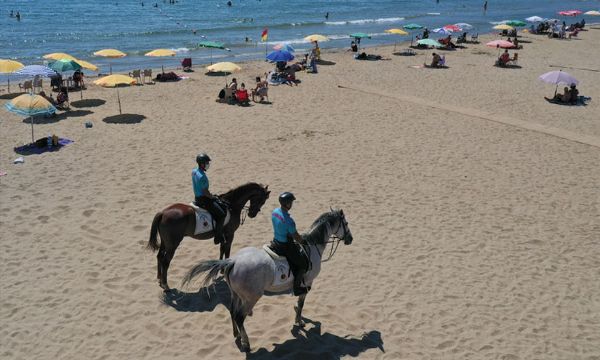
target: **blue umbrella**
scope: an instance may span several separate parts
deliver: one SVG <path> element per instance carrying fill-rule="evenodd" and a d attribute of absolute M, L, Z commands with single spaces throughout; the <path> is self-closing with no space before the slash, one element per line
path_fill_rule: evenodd
<path fill-rule="evenodd" d="M 15 74 L 27 76 L 35 76 L 37 75 L 47 77 L 51 77 L 56 75 L 56 72 L 46 66 L 38 65 L 28 65 L 15 72 Z"/>
<path fill-rule="evenodd" d="M 291 53 L 287 51 L 283 50 L 278 50 L 270 53 L 266 56 L 266 59 L 270 61 L 275 62 L 283 61 L 285 62 L 290 61 L 294 59 L 294 55 Z"/>

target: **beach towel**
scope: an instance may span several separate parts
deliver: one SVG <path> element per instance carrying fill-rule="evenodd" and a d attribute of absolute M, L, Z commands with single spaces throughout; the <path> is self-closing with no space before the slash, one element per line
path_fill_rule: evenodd
<path fill-rule="evenodd" d="M 54 151 L 58 151 L 63 147 L 74 142 L 74 141 L 69 139 L 63 138 L 58 138 L 58 145 L 50 147 L 46 146 L 48 145 L 42 146 L 37 145 L 46 142 L 46 138 L 43 138 L 33 143 L 28 144 L 21 146 L 13 148 L 15 152 L 21 155 L 26 155 L 41 154 L 45 152 Z"/>

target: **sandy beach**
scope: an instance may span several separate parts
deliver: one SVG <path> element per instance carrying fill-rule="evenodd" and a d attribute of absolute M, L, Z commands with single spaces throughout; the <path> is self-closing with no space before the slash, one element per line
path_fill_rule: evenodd
<path fill-rule="evenodd" d="M 493 67 L 498 51 L 483 45 L 494 35 L 480 36 L 481 43 L 445 53 L 448 69 L 415 68 L 431 60 L 431 50 L 417 50 L 417 56 L 393 56 L 393 46 L 366 49 L 390 60 L 357 62 L 348 51 L 323 52 L 323 59 L 335 64 L 319 66 L 319 74 L 298 73 L 299 86 L 272 86 L 269 90 L 270 103 L 242 107 L 214 102 L 225 78 L 206 75 L 200 66 L 183 81 L 119 89 L 124 116 L 111 123 L 104 119 L 118 114 L 116 90 L 96 87 L 88 77 L 83 103 L 78 92 L 71 94 L 72 110 L 53 119 L 36 119 L 36 138 L 52 133 L 76 141 L 58 151 L 25 157 L 24 164 L 14 164 L 14 147 L 30 140 L 30 124 L 3 109 L 0 124 L 0 182 L 0 225 L 2 229 L 0 260 L 0 359 L 405 359 L 600 360 L 600 97 L 600 30 L 590 28 L 571 41 L 523 34 L 518 70 Z M 211 191 L 220 193 L 249 181 L 267 184 L 274 194 L 292 190 L 298 199 L 292 213 L 301 232 L 331 206 L 345 210 L 355 241 L 339 248 L 332 260 L 324 264 L 303 309 L 308 322 L 304 331 L 293 331 L 295 297 L 263 297 L 245 323 L 253 352 L 241 354 L 232 337 L 226 286 L 213 287 L 210 297 L 196 287 L 181 288 L 183 274 L 200 260 L 218 258 L 219 250 L 211 241 L 184 240 L 170 265 L 169 282 L 178 291 L 165 296 L 156 281 L 156 255 L 145 248 L 154 214 L 171 203 L 192 201 L 191 173 L 200 150 L 211 154 Z M 560 106 L 544 101 L 554 93 L 554 86 L 537 80 L 542 73 L 562 69 L 580 80 L 579 93 L 592 98 L 587 106 Z M 236 233 L 232 253 L 246 246 L 261 246 L 272 239 L 270 213 L 278 204 L 273 195 L 256 218 L 247 220 Z M 243 70 L 234 76 L 249 86 L 273 65 L 259 61 L 241 64 Z M 8 101 L 1 92 L 0 107 Z"/>

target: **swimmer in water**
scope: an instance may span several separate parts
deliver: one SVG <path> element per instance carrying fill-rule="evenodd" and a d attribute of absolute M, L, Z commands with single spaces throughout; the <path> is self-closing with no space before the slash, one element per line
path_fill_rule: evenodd
<path fill-rule="evenodd" d="M 329 17 L 329 12 L 327 12 L 325 16 L 326 21 Z"/>

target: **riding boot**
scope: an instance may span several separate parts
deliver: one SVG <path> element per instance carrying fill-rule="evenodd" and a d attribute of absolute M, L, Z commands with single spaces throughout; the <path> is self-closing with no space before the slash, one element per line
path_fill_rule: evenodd
<path fill-rule="evenodd" d="M 298 271 L 298 273 L 294 275 L 294 277 L 293 292 L 294 296 L 299 296 L 307 293 L 308 292 L 308 288 L 303 286 L 302 282 L 303 282 L 304 271 Z"/>
<path fill-rule="evenodd" d="M 225 243 L 225 238 L 223 232 L 223 221 L 221 220 L 217 220 L 216 222 L 215 220 L 214 239 L 214 244 L 218 244 L 222 242 Z"/>

